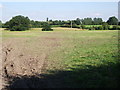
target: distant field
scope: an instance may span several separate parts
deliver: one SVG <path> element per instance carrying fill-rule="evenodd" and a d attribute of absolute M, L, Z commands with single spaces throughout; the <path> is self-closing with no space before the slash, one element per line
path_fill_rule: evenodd
<path fill-rule="evenodd" d="M 40 28 L 36 28 L 27 31 L 19 32 L 2 31 L 3 57 L 3 67 L 6 68 L 8 76 L 12 76 L 16 83 L 9 83 L 11 88 L 12 87 L 24 87 L 23 85 L 19 86 L 17 86 L 20 82 L 19 83 L 20 80 L 24 82 L 26 86 L 30 88 L 39 87 L 73 87 L 89 88 L 90 87 L 118 87 L 120 83 L 119 82 L 119 78 L 120 72 L 118 68 L 119 68 L 118 53 L 118 30 L 105 30 L 93 31 L 76 29 L 64 28 L 52 28 L 55 30 L 53 31 L 42 32 Z M 8 55 L 7 55 L 3 52 L 8 52 Z M 22 78 L 17 78 L 19 76 Z"/>
<path fill-rule="evenodd" d="M 57 27 L 56 27 L 51 28 L 55 30 L 53 31 L 73 31 L 80 30 L 82 29 L 73 28 L 69 28 Z M 38 31 L 39 29 L 41 32 L 42 28 L 32 28 L 31 31 L 34 30 Z"/>
<path fill-rule="evenodd" d="M 85 27 L 98 27 L 103 25 L 85 25 Z M 109 25 L 111 29 L 114 25 Z"/>
<path fill-rule="evenodd" d="M 103 26 L 101 25 L 83 25 L 86 27 L 94 27 L 92 26 L 96 27 Z M 52 25 L 53 29 L 55 27 L 60 27 L 60 25 Z M 114 25 L 109 25 L 111 29 Z M 76 25 L 79 26 L 81 25 Z"/>
<path fill-rule="evenodd" d="M 96 27 L 103 26 L 101 25 L 84 25 L 87 27 L 94 27 L 92 26 Z"/>
<path fill-rule="evenodd" d="M 94 27 L 92 26 L 96 27 L 103 26 L 101 25 L 84 25 L 87 27 Z M 114 25 L 109 25 L 111 29 Z"/>

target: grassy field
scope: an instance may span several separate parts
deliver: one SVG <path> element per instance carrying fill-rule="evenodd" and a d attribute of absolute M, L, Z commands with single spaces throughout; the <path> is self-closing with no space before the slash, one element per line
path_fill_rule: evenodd
<path fill-rule="evenodd" d="M 83 25 L 88 28 L 91 27 L 98 27 L 103 25 Z M 60 25 L 52 25 L 53 28 L 58 27 L 60 27 Z M 110 29 L 111 28 L 115 25 L 109 25 Z M 77 25 L 79 27 L 82 25 Z"/>
<path fill-rule="evenodd" d="M 85 27 L 98 27 L 103 25 L 85 25 Z M 113 28 L 114 25 L 109 25 L 110 28 Z M 119 25 L 119 27 L 120 27 L 120 26 Z"/>
<path fill-rule="evenodd" d="M 39 87 L 41 82 L 44 83 L 40 86 L 43 87 L 67 87 L 90 88 L 107 87 L 111 87 L 116 88 L 114 87 L 119 87 L 120 81 L 119 77 L 120 75 L 119 67 L 120 63 L 118 60 L 118 30 L 114 30 L 114 31 L 110 30 L 92 31 L 75 29 L 61 28 L 54 28 L 54 31 L 52 31 L 42 32 L 40 28 L 30 30 L 21 32 L 17 32 L 3 31 L 2 34 L 2 40 L 4 44 L 5 45 L 9 45 L 14 48 L 20 48 L 21 45 L 21 53 L 23 49 L 27 50 L 23 52 L 34 55 L 33 56 L 33 57 L 37 55 L 40 56 L 43 52 L 46 56 L 42 68 L 42 73 L 37 73 L 38 75 L 40 74 L 40 78 L 34 77 L 36 76 L 27 77 L 22 75 L 23 78 L 20 80 L 32 80 L 32 84 L 31 87 L 37 85 L 37 87 Z M 14 45 L 17 42 L 18 47 Z M 26 48 L 23 48 L 23 46 L 26 47 Z M 13 52 L 14 54 L 17 52 Z"/>

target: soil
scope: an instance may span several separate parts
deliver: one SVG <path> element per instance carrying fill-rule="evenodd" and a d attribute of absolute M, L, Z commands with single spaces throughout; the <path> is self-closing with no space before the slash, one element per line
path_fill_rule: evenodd
<path fill-rule="evenodd" d="M 14 79 L 12 77 L 34 76 L 39 74 L 40 75 L 47 65 L 47 58 L 50 52 L 56 47 L 60 46 L 59 42 L 60 40 L 56 38 L 40 37 L 42 38 L 35 38 L 32 40 L 31 40 L 32 38 L 3 38 L 2 47 L 2 78 L 3 80 L 2 85 L 4 89 L 10 86 L 10 82 Z M 27 82 L 23 80 L 20 87 L 28 87 L 32 85 L 30 85 L 24 84 Z"/>

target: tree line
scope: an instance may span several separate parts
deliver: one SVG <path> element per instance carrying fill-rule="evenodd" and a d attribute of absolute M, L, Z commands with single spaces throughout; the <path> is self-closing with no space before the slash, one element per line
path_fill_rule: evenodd
<path fill-rule="evenodd" d="M 62 27 L 68 26 L 68 28 L 71 24 L 72 22 L 73 27 L 77 26 L 76 27 L 79 25 L 102 25 L 103 23 L 107 23 L 109 25 L 116 25 L 120 24 L 118 21 L 118 19 L 114 16 L 112 17 L 111 17 L 106 21 L 108 22 L 104 22 L 102 18 L 92 18 L 94 19 L 90 18 L 86 18 L 82 19 L 78 18 L 75 20 L 66 20 L 68 21 L 62 20 L 52 20 L 51 18 L 49 21 L 47 17 L 46 23 L 47 21 L 50 25 L 57 26 L 64 26 Z M 37 21 L 31 20 L 31 27 L 34 28 L 38 28 L 42 26 L 45 22 L 41 21 Z"/>
<path fill-rule="evenodd" d="M 120 29 L 118 25 L 120 25 L 120 23 L 116 17 L 114 16 L 109 18 L 106 22 L 102 20 L 104 19 L 100 18 L 83 18 L 85 19 L 76 18 L 76 20 L 66 20 L 68 21 L 62 20 L 54 20 L 47 18 L 46 21 L 37 21 L 31 20 L 27 17 L 26 17 L 19 15 L 14 17 L 13 18 L 5 23 L 2 23 L 0 20 L 0 24 L 3 28 L 7 28 L 12 31 L 16 31 L 14 30 L 21 31 L 28 30 L 30 28 L 36 28 L 49 27 L 50 29 L 50 26 L 57 27 L 71 27 L 72 25 L 72 28 L 79 28 L 83 29 L 96 30 L 106 30 L 111 29 L 109 30 L 115 29 L 113 30 Z M 86 27 L 86 25 L 95 25 L 91 27 Z M 108 25 L 115 25 L 112 28 Z"/>

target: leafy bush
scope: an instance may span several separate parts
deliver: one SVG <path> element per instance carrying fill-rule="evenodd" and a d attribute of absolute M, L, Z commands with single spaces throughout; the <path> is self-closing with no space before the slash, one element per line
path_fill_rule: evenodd
<path fill-rule="evenodd" d="M 103 30 L 103 26 L 99 26 L 98 28 L 99 30 Z"/>
<path fill-rule="evenodd" d="M 94 27 L 88 27 L 89 30 L 95 30 L 96 27 L 92 26 Z"/>
<path fill-rule="evenodd" d="M 120 22 L 117 24 L 120 25 Z"/>
<path fill-rule="evenodd" d="M 109 30 L 120 30 L 120 26 L 118 25 L 114 25 L 113 27 L 109 28 Z"/>
<path fill-rule="evenodd" d="M 104 23 L 102 24 L 103 30 L 108 30 L 109 28 L 109 27 L 108 23 Z"/>
<path fill-rule="evenodd" d="M 86 29 L 85 25 L 81 25 L 82 30 L 83 29 Z"/>
<path fill-rule="evenodd" d="M 45 23 L 42 27 L 42 31 L 52 31 L 54 30 L 50 28 L 52 27 L 47 23 Z"/>
<path fill-rule="evenodd" d="M 114 26 L 113 26 L 112 30 L 118 30 L 120 28 L 116 25 Z"/>
<path fill-rule="evenodd" d="M 60 26 L 62 27 L 66 27 L 71 28 L 71 25 L 65 24 Z M 73 23 L 72 28 L 80 28 L 78 25 L 74 24 Z"/>
<path fill-rule="evenodd" d="M 13 26 L 11 30 L 12 31 L 23 31 L 28 29 L 28 28 L 20 26 Z"/>
<path fill-rule="evenodd" d="M 72 27 L 73 28 L 81 28 L 79 26 L 74 24 Z"/>
<path fill-rule="evenodd" d="M 95 27 L 95 30 L 103 30 L 103 26 L 98 26 L 100 27 Z"/>

